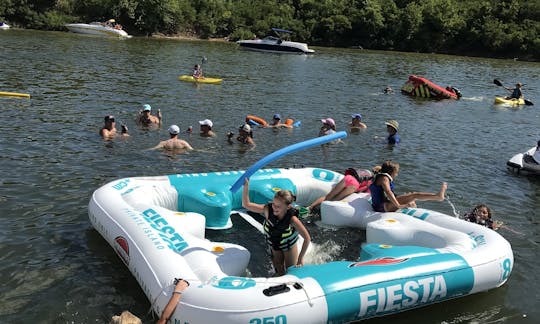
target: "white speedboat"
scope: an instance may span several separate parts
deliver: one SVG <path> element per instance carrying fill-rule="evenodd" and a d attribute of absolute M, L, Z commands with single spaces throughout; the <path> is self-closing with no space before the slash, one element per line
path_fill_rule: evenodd
<path fill-rule="evenodd" d="M 512 171 L 518 174 L 529 175 L 540 175 L 540 164 L 536 161 L 540 155 L 537 151 L 537 147 L 533 147 L 524 153 L 519 153 L 513 156 L 507 163 L 507 168 Z"/>
<path fill-rule="evenodd" d="M 314 50 L 308 48 L 308 45 L 305 43 L 295 42 L 283 40 L 280 33 L 285 34 L 291 34 L 291 31 L 275 28 L 271 29 L 276 33 L 277 37 L 273 36 L 268 36 L 263 39 L 241 40 L 236 42 L 242 47 L 246 49 L 259 51 L 272 52 L 282 53 L 305 54 L 309 54 L 314 53 Z"/>
<path fill-rule="evenodd" d="M 0 22 L 0 29 L 9 29 L 10 27 L 11 26 L 3 22 Z"/>
<path fill-rule="evenodd" d="M 127 38 L 132 37 L 122 29 L 120 25 L 113 25 L 114 21 L 110 21 L 106 23 L 94 22 L 89 24 L 81 23 L 70 24 L 66 24 L 65 27 L 70 31 L 76 33 L 95 35 L 103 36 L 116 37 L 123 37 Z"/>

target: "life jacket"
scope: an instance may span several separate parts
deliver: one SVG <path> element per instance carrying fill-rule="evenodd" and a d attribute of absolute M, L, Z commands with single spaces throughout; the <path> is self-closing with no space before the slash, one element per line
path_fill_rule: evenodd
<path fill-rule="evenodd" d="M 361 169 L 349 168 L 345 170 L 344 174 L 353 176 L 358 182 L 360 184 L 359 188 L 357 192 L 369 192 L 369 187 L 371 184 L 373 180 L 373 173 L 369 170 L 365 169 Z"/>

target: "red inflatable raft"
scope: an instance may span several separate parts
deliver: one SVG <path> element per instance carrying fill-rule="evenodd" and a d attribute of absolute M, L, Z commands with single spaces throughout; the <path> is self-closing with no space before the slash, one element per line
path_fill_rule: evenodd
<path fill-rule="evenodd" d="M 444 88 L 438 85 L 423 77 L 418 76 L 414 75 L 410 75 L 408 80 L 401 89 L 402 93 L 412 96 L 428 98 L 443 99 L 458 99 L 462 96 L 459 90 L 453 87 L 448 87 Z"/>

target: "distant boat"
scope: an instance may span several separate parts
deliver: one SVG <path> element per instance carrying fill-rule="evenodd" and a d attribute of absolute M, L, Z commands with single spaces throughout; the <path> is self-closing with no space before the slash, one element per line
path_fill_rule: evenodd
<path fill-rule="evenodd" d="M 3 22 L 0 22 L 0 29 L 9 29 L 10 27 L 11 26 Z"/>
<path fill-rule="evenodd" d="M 116 37 L 123 37 L 128 38 L 132 37 L 126 33 L 119 24 L 115 24 L 114 18 L 104 23 L 98 22 L 93 22 L 89 24 L 81 23 L 70 24 L 66 24 L 65 27 L 70 31 L 76 33 L 95 35 L 103 36 Z"/>
<path fill-rule="evenodd" d="M 308 48 L 308 44 L 299 42 L 287 41 L 282 39 L 282 34 L 292 34 L 292 32 L 284 29 L 272 28 L 277 37 L 273 36 L 268 36 L 263 39 L 241 40 L 237 41 L 240 47 L 251 50 L 260 51 L 270 52 L 285 53 L 306 54 L 310 54 L 316 52 L 313 50 Z"/>

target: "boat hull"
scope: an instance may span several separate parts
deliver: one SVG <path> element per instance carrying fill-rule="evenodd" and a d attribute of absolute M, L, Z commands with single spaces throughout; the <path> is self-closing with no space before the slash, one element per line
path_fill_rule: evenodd
<path fill-rule="evenodd" d="M 494 104 L 499 105 L 503 105 L 507 106 L 516 107 L 523 105 L 525 105 L 525 103 L 524 99 L 520 98 L 521 99 L 512 98 L 514 99 L 507 99 L 504 97 L 495 97 L 494 102 Z"/>
<path fill-rule="evenodd" d="M 312 54 L 316 51 L 308 48 L 307 44 L 303 43 L 285 41 L 281 42 L 277 40 L 269 40 L 264 39 L 260 40 L 245 40 L 237 41 L 237 43 L 241 48 L 249 50 L 265 52 L 283 53 L 294 54 Z"/>
<path fill-rule="evenodd" d="M 203 78 L 194 78 L 193 76 L 189 75 L 182 75 L 177 78 L 181 81 L 194 83 L 211 84 L 220 84 L 223 80 L 224 79 L 216 78 L 205 77 Z"/>
<path fill-rule="evenodd" d="M 97 23 L 91 24 L 75 23 L 77 24 L 66 24 L 65 27 L 70 31 L 76 33 L 92 35 L 112 37 L 128 38 L 132 36 L 129 36 L 124 30 L 103 26 Z"/>

